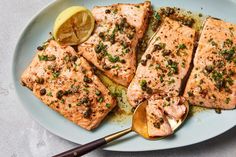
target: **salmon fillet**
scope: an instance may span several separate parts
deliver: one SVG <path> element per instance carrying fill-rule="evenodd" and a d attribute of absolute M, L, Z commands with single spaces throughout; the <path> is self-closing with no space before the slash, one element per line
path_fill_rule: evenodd
<path fill-rule="evenodd" d="M 96 22 L 96 26 L 94 31 L 91 37 L 84 43 L 78 46 L 78 53 L 82 55 L 89 61 L 115 82 L 124 86 L 128 86 L 133 77 L 135 73 L 136 67 L 136 47 L 140 38 L 142 38 L 147 27 L 149 14 L 151 5 L 150 1 L 145 3 L 135 4 L 117 4 L 109 6 L 103 6 L 95 7 L 92 11 L 94 17 Z"/>
<path fill-rule="evenodd" d="M 88 130 L 96 128 L 101 122 L 108 113 L 113 109 L 116 104 L 115 99 L 110 96 L 108 89 L 102 84 L 98 77 L 94 75 L 91 67 L 86 60 L 82 57 L 78 56 L 72 47 L 68 46 L 60 46 L 56 41 L 52 40 L 47 43 L 46 48 L 40 47 L 38 52 L 29 66 L 24 72 L 21 77 L 22 84 L 26 86 L 43 102 L 66 118 L 78 125 Z"/>
<path fill-rule="evenodd" d="M 186 107 L 184 104 L 186 100 L 184 97 L 166 97 L 161 99 L 160 100 L 159 95 L 153 94 L 148 100 L 148 105 L 146 109 L 147 120 L 148 128 L 148 134 L 153 137 L 156 136 L 165 136 L 169 135 L 173 133 L 173 131 L 168 121 L 170 118 L 175 120 L 176 121 L 180 120 L 185 114 L 186 112 Z"/>
<path fill-rule="evenodd" d="M 199 41 L 198 46 L 194 60 L 194 67 L 192 71 L 185 90 L 184 94 L 188 99 L 191 104 L 211 108 L 228 109 L 232 109 L 236 107 L 236 68 L 236 25 L 216 19 L 212 18 L 208 18 L 205 23 Z"/>
<path fill-rule="evenodd" d="M 128 99 L 130 104 L 135 107 L 142 101 L 149 98 L 154 94 L 159 94 L 160 98 L 167 96 L 178 96 L 180 91 L 181 83 L 182 80 L 186 75 L 189 69 L 191 61 L 193 55 L 193 51 L 195 39 L 195 30 L 169 18 L 165 18 L 164 21 L 157 32 L 154 35 L 151 40 L 147 49 L 141 59 L 141 61 L 138 66 L 136 74 L 134 78 L 128 88 L 128 93 L 127 91 Z"/>

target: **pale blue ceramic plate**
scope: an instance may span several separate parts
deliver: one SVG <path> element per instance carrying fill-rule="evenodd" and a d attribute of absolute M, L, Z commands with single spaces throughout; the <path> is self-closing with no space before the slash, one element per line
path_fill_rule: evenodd
<path fill-rule="evenodd" d="M 36 47 L 48 38 L 48 33 L 52 30 L 54 21 L 59 12 L 72 5 L 81 5 L 90 8 L 97 5 L 107 5 L 119 2 L 128 2 L 132 3 L 143 2 L 139 0 L 88 0 L 90 1 L 82 0 L 58 0 L 53 3 L 44 9 L 34 18 L 30 22 L 23 32 L 16 47 L 13 63 L 13 78 L 17 95 L 21 103 L 32 116 L 36 120 L 47 129 L 58 136 L 79 144 L 83 144 L 119 130 L 126 128 L 130 126 L 130 122 L 124 123 L 104 122 L 99 128 L 92 132 L 86 131 L 75 125 L 58 114 L 39 101 L 28 89 L 21 86 L 19 80 L 21 74 L 31 61 L 35 53 Z M 104 150 L 123 151 L 139 151 L 156 150 L 172 148 L 188 145 L 203 141 L 221 134 L 235 126 L 236 122 L 236 110 L 228 111 L 223 111 L 222 114 L 216 114 L 213 110 L 199 113 L 189 119 L 184 125 L 174 136 L 158 141 L 148 141 L 132 133 L 113 143 L 103 148 Z M 152 0 L 152 2 L 155 7 L 166 6 L 175 6 L 196 12 L 200 12 L 206 15 L 209 15 L 220 18 L 233 23 L 236 23 L 236 0 L 206 0 L 202 1 L 192 0 Z"/>

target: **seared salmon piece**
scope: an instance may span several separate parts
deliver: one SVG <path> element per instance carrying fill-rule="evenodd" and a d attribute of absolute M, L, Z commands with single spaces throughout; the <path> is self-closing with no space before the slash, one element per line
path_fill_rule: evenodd
<path fill-rule="evenodd" d="M 192 71 L 185 90 L 184 94 L 188 99 L 191 104 L 211 108 L 228 109 L 232 109 L 236 107 L 236 42 L 236 25 L 216 19 L 212 18 L 208 18 L 205 23 L 198 43 L 198 46 L 194 60 L 194 67 Z"/>
<path fill-rule="evenodd" d="M 186 107 L 184 104 L 185 100 L 186 101 L 184 97 L 168 97 L 162 98 L 160 99 L 159 95 L 154 95 L 149 98 L 148 101 L 148 105 L 146 109 L 147 116 L 148 132 L 149 136 L 166 136 L 172 134 L 173 132 L 168 121 L 168 119 L 174 119 L 176 121 L 180 120 L 185 114 L 186 112 Z"/>
<path fill-rule="evenodd" d="M 40 47 L 38 52 L 29 66 L 24 72 L 21 77 L 22 84 L 32 90 L 32 91 L 40 100 L 72 122 L 88 130 L 96 128 L 110 111 L 115 107 L 116 103 L 115 99 L 110 96 L 108 89 L 102 84 L 98 77 L 94 75 L 91 67 L 85 59 L 77 54 L 71 46 L 60 46 L 56 41 L 52 40 L 46 43 L 46 48 Z"/>
<path fill-rule="evenodd" d="M 189 69 L 191 61 L 193 55 L 193 51 L 195 39 L 195 30 L 169 18 L 165 18 L 162 24 L 159 29 L 152 38 L 146 51 L 142 57 L 140 62 L 137 68 L 137 71 L 135 76 L 128 88 L 128 92 L 127 93 L 130 104 L 135 107 L 142 101 L 149 98 L 153 94 L 159 94 L 160 98 L 167 96 L 171 97 L 174 96 L 178 96 L 180 91 L 182 78 L 184 79 Z"/>
<path fill-rule="evenodd" d="M 109 6 L 103 6 L 95 7 L 92 11 L 94 18 L 95 16 L 96 25 L 95 29 L 91 37 L 84 43 L 78 46 L 78 53 L 85 57 L 87 60 L 93 64 L 99 69 L 107 76 L 117 83 L 127 87 L 131 81 L 135 73 L 136 69 L 136 47 L 138 43 L 138 40 L 142 38 L 144 34 L 147 27 L 151 4 L 150 2 L 146 2 L 138 4 L 117 4 Z"/>
<path fill-rule="evenodd" d="M 164 114 L 163 110 L 156 104 L 152 102 L 148 102 L 148 106 L 146 108 L 147 122 L 148 132 L 149 136 L 153 137 L 160 136 L 166 136 L 172 134 L 173 132 L 169 123 L 165 115 Z"/>

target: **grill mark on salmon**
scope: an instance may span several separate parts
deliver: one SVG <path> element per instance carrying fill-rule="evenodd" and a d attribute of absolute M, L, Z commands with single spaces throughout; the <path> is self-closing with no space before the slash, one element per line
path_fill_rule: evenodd
<path fill-rule="evenodd" d="M 217 19 L 213 18 L 208 18 L 205 22 L 198 44 L 196 54 L 194 60 L 194 67 L 192 71 L 185 90 L 184 96 L 188 98 L 188 99 L 191 104 L 211 108 L 228 109 L 232 109 L 236 107 L 236 76 L 235 74 L 236 70 L 235 66 L 236 60 L 236 25 Z"/>
<path fill-rule="evenodd" d="M 89 61 L 115 82 L 124 86 L 128 86 L 133 77 L 135 73 L 136 67 L 136 47 L 138 43 L 138 40 L 142 38 L 144 34 L 147 27 L 151 4 L 150 2 L 145 2 L 138 4 L 117 4 L 109 6 L 103 6 L 95 7 L 92 11 L 95 18 L 96 23 L 96 27 L 91 37 L 84 43 L 78 46 L 78 53 L 82 55 Z"/>
<path fill-rule="evenodd" d="M 66 118 L 78 125 L 88 130 L 96 128 L 110 111 L 115 107 L 116 103 L 115 99 L 110 96 L 109 91 L 93 73 L 92 69 L 88 62 L 82 57 L 77 54 L 72 47 L 68 46 L 60 46 L 56 41 L 52 40 L 47 43 L 46 49 L 38 51 L 33 60 L 29 66 L 24 72 L 21 77 L 21 83 L 31 89 L 35 96 L 39 98 L 43 102 Z"/>

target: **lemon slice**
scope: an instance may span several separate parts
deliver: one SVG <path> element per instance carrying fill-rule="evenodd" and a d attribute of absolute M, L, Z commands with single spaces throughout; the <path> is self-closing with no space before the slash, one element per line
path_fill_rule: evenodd
<path fill-rule="evenodd" d="M 79 6 L 73 6 L 71 7 L 66 9 L 60 13 L 56 19 L 54 26 L 53 33 L 54 38 L 61 44 L 66 45 L 77 45 L 87 40 L 91 34 L 94 28 L 95 21 L 93 16 L 91 12 L 87 9 L 83 7 Z"/>

